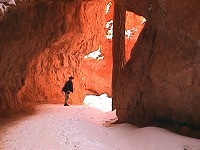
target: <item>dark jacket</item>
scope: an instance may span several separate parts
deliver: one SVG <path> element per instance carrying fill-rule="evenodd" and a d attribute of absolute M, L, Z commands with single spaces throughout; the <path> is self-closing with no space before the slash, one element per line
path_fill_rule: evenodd
<path fill-rule="evenodd" d="M 66 91 L 69 91 L 73 93 L 73 82 L 69 80 L 65 83 L 65 86 L 64 86 L 66 89 Z"/>

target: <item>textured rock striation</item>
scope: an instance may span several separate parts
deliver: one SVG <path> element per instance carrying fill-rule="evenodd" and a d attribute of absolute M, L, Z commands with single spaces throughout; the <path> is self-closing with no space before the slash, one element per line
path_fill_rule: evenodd
<path fill-rule="evenodd" d="M 0 112 L 7 110 L 15 111 L 20 109 L 23 100 L 54 102 L 63 102 L 64 96 L 61 89 L 69 76 L 73 75 L 75 78 L 75 89 L 76 93 L 73 97 L 73 103 L 81 103 L 85 94 L 85 82 L 82 77 L 83 76 L 82 69 L 84 55 L 98 48 L 101 43 L 104 43 L 105 39 L 105 32 L 104 30 L 106 21 L 105 18 L 106 1 L 55 1 L 31 1 L 24 3 L 12 8 L 8 13 L 1 17 L 0 29 L 0 69 L 1 67 L 0 76 L 1 80 L 0 83 Z"/>
<path fill-rule="evenodd" d="M 25 5 L 22 5 L 18 7 L 15 7 L 9 11 L 6 15 L 0 18 L 0 76 L 1 79 L 0 84 L 0 111 L 7 110 L 5 109 L 15 110 L 19 109 L 21 104 L 21 100 L 17 98 L 17 94 L 20 89 L 25 85 L 25 81 L 27 70 L 32 59 L 41 51 L 48 47 L 57 40 L 65 33 L 67 28 L 66 13 L 66 8 L 68 3 L 72 3 L 69 1 L 42 1 L 37 3 L 31 2 Z M 59 14 L 56 18 L 55 14 Z"/>
<path fill-rule="evenodd" d="M 19 110 L 24 101 L 36 101 L 60 103 L 64 101 L 64 95 L 60 90 L 70 75 L 75 76 L 74 85 L 74 94 L 71 94 L 70 102 L 74 104 L 81 104 L 86 94 L 94 94 L 99 95 L 106 92 L 110 97 L 112 93 L 111 87 L 112 69 L 112 55 L 111 51 L 112 45 L 112 39 L 106 39 L 106 34 L 109 30 L 105 28 L 107 22 L 112 21 L 113 17 L 113 1 L 107 0 L 99 1 L 93 0 L 89 1 L 77 0 L 69 0 L 65 1 L 61 0 L 56 1 L 54 0 L 47 1 L 33 0 L 27 1 L 16 1 L 17 6 L 11 6 L 7 12 L 0 16 L 0 69 L 0 113 L 6 110 L 13 111 Z M 132 13 L 127 13 L 127 18 L 134 18 L 130 22 L 126 21 L 126 30 L 133 30 L 134 25 L 134 32 L 128 35 L 130 37 L 126 39 L 126 59 L 130 59 L 130 51 L 136 40 L 143 25 L 141 25 L 141 18 Z M 84 58 L 84 56 L 98 49 L 101 49 L 101 55 L 104 59 L 94 58 Z M 107 9 L 108 3 L 111 7 L 109 11 Z M 109 26 L 112 28 L 112 24 Z"/>
<path fill-rule="evenodd" d="M 120 122 L 131 122 L 142 126 L 147 125 L 151 125 L 155 123 L 165 123 L 185 125 L 198 129 L 200 126 L 200 92 L 200 40 L 200 22 L 199 18 L 200 8 L 200 3 L 194 0 L 179 1 L 167 0 L 169 1 L 161 0 L 158 1 L 154 0 L 150 1 L 144 0 L 140 1 L 132 0 L 118 0 L 117 3 L 125 9 L 136 13 L 143 16 L 147 19 L 144 29 L 143 29 L 135 46 L 132 50 L 131 57 L 129 60 L 121 70 L 119 77 L 115 81 L 116 87 L 114 92 L 114 106 L 117 110 L 117 114 Z"/>
<path fill-rule="evenodd" d="M 90 64 L 90 68 L 92 65 L 94 66 L 93 62 L 88 61 L 84 59 L 84 56 L 90 52 L 97 50 L 101 44 L 105 42 L 105 28 L 106 20 L 105 16 L 106 8 L 106 1 L 89 1 L 91 2 L 83 1 L 77 1 L 67 6 L 66 13 L 67 29 L 66 33 L 56 42 L 50 47 L 46 49 L 37 55 L 33 60 L 29 68 L 28 75 L 27 74 L 26 84 L 19 93 L 18 95 L 20 99 L 27 100 L 51 102 L 64 102 L 64 93 L 61 92 L 62 87 L 68 79 L 69 76 L 74 76 L 74 94 L 71 94 L 70 99 L 70 103 L 79 104 L 83 102 L 84 97 L 87 93 L 86 86 L 91 83 L 90 89 L 94 89 L 95 86 L 101 88 L 105 85 L 97 85 L 102 81 L 98 81 L 90 72 L 86 73 L 88 68 L 84 68 L 86 64 Z M 101 92 L 106 92 L 106 89 L 91 93 L 95 94 L 101 94 Z M 94 71 L 98 70 L 92 70 L 94 74 L 98 74 Z M 99 76 L 100 80 L 103 79 Z"/>

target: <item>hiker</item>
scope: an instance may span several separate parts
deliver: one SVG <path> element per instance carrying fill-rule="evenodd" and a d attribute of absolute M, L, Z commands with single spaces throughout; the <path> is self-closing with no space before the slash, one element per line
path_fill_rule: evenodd
<path fill-rule="evenodd" d="M 63 88 L 65 88 L 61 91 L 65 92 L 65 101 L 64 106 L 69 106 L 68 102 L 70 93 L 71 91 L 73 94 L 73 84 L 72 80 L 75 79 L 71 76 L 70 75 L 69 79 L 65 84 Z"/>

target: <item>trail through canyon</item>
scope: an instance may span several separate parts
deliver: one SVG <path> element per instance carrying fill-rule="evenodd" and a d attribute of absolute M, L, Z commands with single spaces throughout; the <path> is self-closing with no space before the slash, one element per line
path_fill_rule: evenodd
<path fill-rule="evenodd" d="M 200 150 L 200 140 L 192 138 L 181 136 L 161 128 L 152 127 L 138 128 L 129 124 L 111 124 L 117 120 L 116 111 L 111 111 L 111 101 L 108 99 L 95 100 L 95 96 L 90 99 L 85 100 L 85 105 L 64 107 L 62 104 L 41 104 L 36 106 L 36 113 L 8 123 L 0 124 L 0 149 L 3 150 Z"/>

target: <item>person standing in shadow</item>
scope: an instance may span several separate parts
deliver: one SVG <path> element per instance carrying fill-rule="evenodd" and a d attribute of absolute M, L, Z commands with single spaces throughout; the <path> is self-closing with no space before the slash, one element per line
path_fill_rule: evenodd
<path fill-rule="evenodd" d="M 73 84 L 72 80 L 75 79 L 71 76 L 70 75 L 69 79 L 65 84 L 62 90 L 64 93 L 65 91 L 65 101 L 64 106 L 69 106 L 68 102 L 70 94 L 71 91 L 73 94 Z"/>

